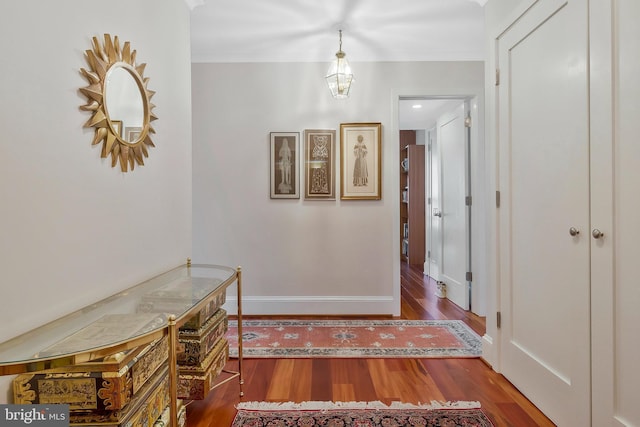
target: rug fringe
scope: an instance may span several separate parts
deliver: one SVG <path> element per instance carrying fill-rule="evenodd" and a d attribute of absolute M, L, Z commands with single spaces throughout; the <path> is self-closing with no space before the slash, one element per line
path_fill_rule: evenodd
<path fill-rule="evenodd" d="M 395 401 L 388 406 L 380 401 L 362 402 L 343 402 L 321 401 L 289 402 L 242 402 L 235 406 L 238 409 L 251 410 L 324 410 L 347 409 L 478 409 L 482 406 L 476 401 L 449 401 L 443 402 L 434 400 L 429 403 L 424 403 L 414 404 Z"/>

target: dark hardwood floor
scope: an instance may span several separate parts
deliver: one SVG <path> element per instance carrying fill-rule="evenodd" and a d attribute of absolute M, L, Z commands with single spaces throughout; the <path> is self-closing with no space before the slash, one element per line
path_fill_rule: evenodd
<path fill-rule="evenodd" d="M 551 426 L 555 425 L 501 375 L 496 373 L 481 359 L 474 358 L 444 359 L 244 359 L 245 397 L 239 399 L 239 385 L 235 379 L 214 390 L 205 401 L 192 401 L 187 408 L 187 427 L 230 427 L 235 415 L 235 405 L 241 401 L 381 401 L 388 404 L 394 401 L 413 403 L 424 403 L 432 400 L 447 401 L 466 400 L 479 401 L 484 411 L 496 426 Z M 435 297 L 435 282 L 423 276 L 422 272 L 403 263 L 401 280 L 402 290 L 401 319 L 458 319 L 464 321 L 481 336 L 485 333 L 485 319 L 461 309 L 448 301 Z M 237 360 L 230 360 L 226 368 L 237 369 Z"/>

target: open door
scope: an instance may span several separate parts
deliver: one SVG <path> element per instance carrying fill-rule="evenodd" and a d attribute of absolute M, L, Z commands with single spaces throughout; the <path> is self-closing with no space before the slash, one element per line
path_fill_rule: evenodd
<path fill-rule="evenodd" d="M 436 128 L 432 128 L 427 134 L 426 167 L 426 174 L 427 204 L 426 208 L 427 232 L 426 240 L 427 246 L 427 250 L 425 266 L 425 273 L 436 281 L 440 280 L 439 268 L 441 256 L 442 242 L 440 227 L 441 208 L 440 201 L 440 180 L 439 153 Z"/>
<path fill-rule="evenodd" d="M 468 150 L 469 134 L 466 119 L 469 115 L 467 102 L 461 101 L 460 105 L 448 113 L 441 116 L 437 123 L 437 136 L 439 152 L 441 205 L 438 215 L 442 246 L 439 270 L 439 280 L 446 284 L 446 297 L 465 310 L 469 310 L 470 298 L 469 279 L 466 274 L 470 271 L 470 230 L 469 181 L 469 154 Z"/>

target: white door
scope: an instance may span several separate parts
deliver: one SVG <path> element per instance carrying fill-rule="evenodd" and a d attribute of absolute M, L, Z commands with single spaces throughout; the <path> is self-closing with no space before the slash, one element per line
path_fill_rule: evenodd
<path fill-rule="evenodd" d="M 441 196 L 440 223 L 442 239 L 442 248 L 440 264 L 440 280 L 446 283 L 446 297 L 465 310 L 469 310 L 469 287 L 466 278 L 469 262 L 469 225 L 468 208 L 465 202 L 468 194 L 468 155 L 467 151 L 468 139 L 468 129 L 465 125 L 465 119 L 467 115 L 466 103 L 462 102 L 459 106 L 447 114 L 442 115 L 437 123 L 440 158 Z"/>
<path fill-rule="evenodd" d="M 591 121 L 592 229 L 599 229 L 604 235 L 596 240 L 592 235 L 592 342 L 593 426 L 640 426 L 640 372 L 637 363 L 640 346 L 638 337 L 640 290 L 638 283 L 638 243 L 640 239 L 640 200 L 638 189 L 640 182 L 640 145 L 637 138 L 640 133 L 639 108 L 640 86 L 640 29 L 638 22 L 640 7 L 638 0 L 590 0 L 591 66 Z"/>
<path fill-rule="evenodd" d="M 587 0 L 538 0 L 498 38 L 497 67 L 499 71 L 498 99 L 499 177 L 500 205 L 498 212 L 502 373 L 559 426 L 590 426 L 590 235 L 589 198 L 588 53 Z"/>
<path fill-rule="evenodd" d="M 440 180 L 439 153 L 436 128 L 428 131 L 428 140 L 426 153 L 427 161 L 426 160 L 428 181 L 426 185 L 427 190 L 428 188 L 426 213 L 428 223 L 427 226 L 427 259 L 428 269 L 425 269 L 430 277 L 437 281 L 440 280 L 439 267 L 441 257 L 442 239 L 440 227 Z"/>
<path fill-rule="evenodd" d="M 469 195 L 473 197 L 472 204 L 468 207 L 469 211 L 470 237 L 469 235 L 470 257 L 468 268 L 473 274 L 472 282 L 470 282 L 470 310 L 480 316 L 487 316 L 487 292 L 486 283 L 487 253 L 485 244 L 486 240 L 486 197 L 484 185 L 486 173 L 484 161 L 479 161 L 480 159 L 484 160 L 484 139 L 480 136 L 484 133 L 483 119 L 478 108 L 479 102 L 478 97 L 472 97 L 468 102 L 470 120 L 468 153 L 469 163 Z"/>

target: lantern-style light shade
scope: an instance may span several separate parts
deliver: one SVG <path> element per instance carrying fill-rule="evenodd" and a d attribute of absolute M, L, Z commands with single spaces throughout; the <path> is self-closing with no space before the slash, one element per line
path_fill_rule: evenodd
<path fill-rule="evenodd" d="M 347 98 L 349 95 L 351 85 L 354 79 L 351 69 L 345 54 L 342 50 L 342 32 L 340 29 L 340 46 L 335 58 L 332 62 L 325 78 L 333 97 L 339 99 Z"/>

